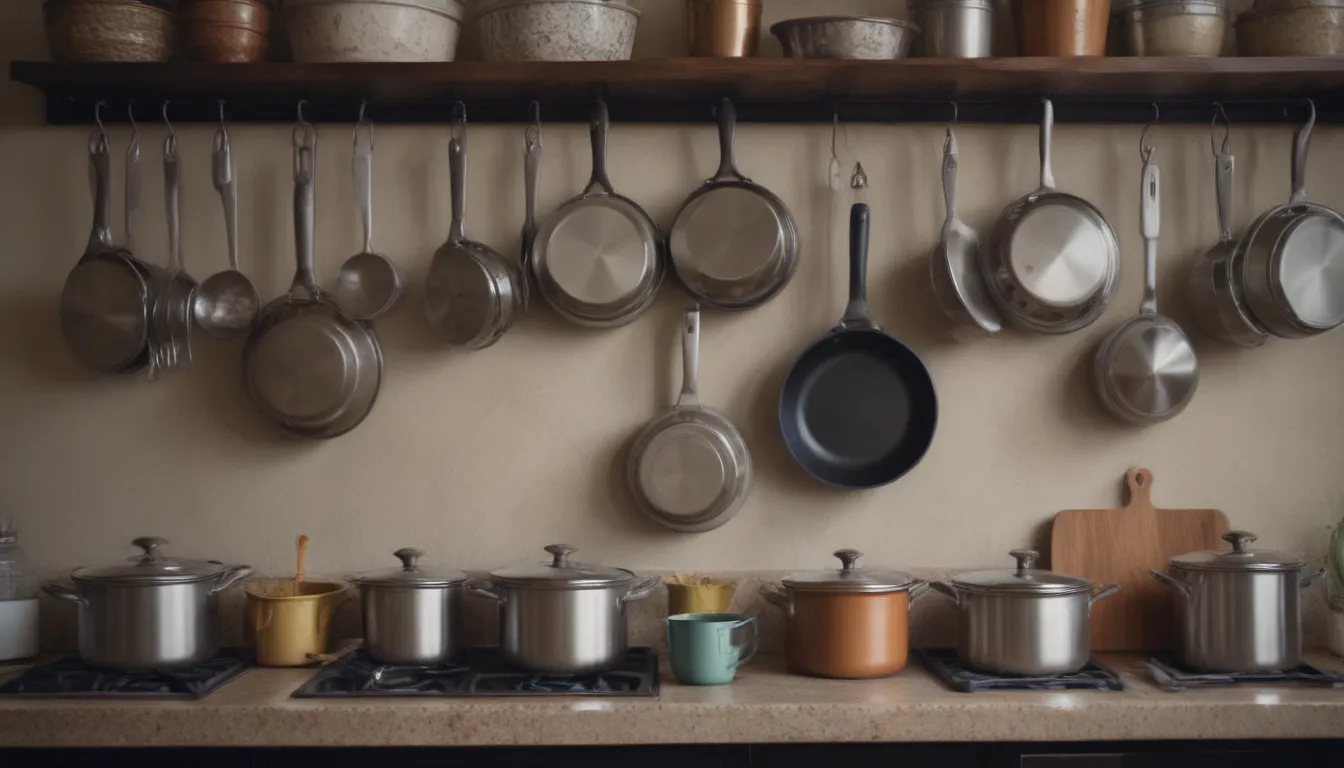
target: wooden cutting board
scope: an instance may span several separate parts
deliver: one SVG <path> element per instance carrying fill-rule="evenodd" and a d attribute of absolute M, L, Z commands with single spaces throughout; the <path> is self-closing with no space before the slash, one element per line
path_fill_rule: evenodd
<path fill-rule="evenodd" d="M 1054 571 L 1084 577 L 1099 583 L 1119 582 L 1120 592 L 1093 604 L 1091 619 L 1093 651 L 1150 651 L 1174 649 L 1173 594 L 1149 575 L 1149 568 L 1163 570 L 1171 557 L 1196 550 L 1228 548 L 1220 537 L 1230 529 L 1225 513 L 1210 509 L 1155 509 L 1151 500 L 1152 472 L 1142 468 L 1132 468 L 1125 474 L 1128 501 L 1122 509 L 1066 510 L 1055 515 L 1051 536 L 1051 567 Z"/>

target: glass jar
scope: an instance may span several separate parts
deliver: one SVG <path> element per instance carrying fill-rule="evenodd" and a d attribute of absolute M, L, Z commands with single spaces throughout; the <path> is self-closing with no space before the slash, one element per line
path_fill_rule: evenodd
<path fill-rule="evenodd" d="M 17 541 L 17 532 L 8 518 L 0 518 L 0 661 L 33 656 L 38 653 L 38 600 L 39 578 Z"/>

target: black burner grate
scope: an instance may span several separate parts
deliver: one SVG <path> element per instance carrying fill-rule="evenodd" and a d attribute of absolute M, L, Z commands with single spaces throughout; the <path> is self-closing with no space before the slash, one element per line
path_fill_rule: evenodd
<path fill-rule="evenodd" d="M 916 652 L 924 666 L 954 690 L 961 692 L 978 692 L 996 690 L 1021 690 L 1044 691 L 1077 690 L 1119 691 L 1125 690 L 1125 684 L 1120 676 L 1105 666 L 1092 659 L 1080 672 L 1036 677 L 1017 677 L 979 671 L 966 666 L 959 660 L 955 651 L 950 649 L 925 649 Z"/>
<path fill-rule="evenodd" d="M 1334 688 L 1344 688 L 1344 674 L 1320 669 L 1305 663 L 1293 670 L 1250 673 L 1201 673 L 1188 670 L 1170 657 L 1160 656 L 1148 659 L 1145 663 L 1156 684 L 1165 691 L 1178 692 L 1191 688 L 1248 685 L 1300 684 Z"/>
<path fill-rule="evenodd" d="M 656 697 L 659 692 L 658 657 L 650 648 L 632 648 L 615 668 L 602 672 L 574 675 L 539 674 L 515 669 L 506 663 L 497 648 L 472 649 L 463 665 L 419 666 L 387 665 L 374 661 L 363 649 L 354 651 L 327 665 L 291 695 L 298 698 L 363 696 L 370 697 L 430 697 L 561 695 Z"/>
<path fill-rule="evenodd" d="M 125 672 L 91 667 L 73 656 L 48 664 L 31 667 L 0 687 L 0 695 L 73 698 L 115 698 L 128 697 L 201 699 L 237 677 L 252 666 L 250 655 L 243 651 L 225 651 L 213 659 L 186 669 L 165 671 Z"/>

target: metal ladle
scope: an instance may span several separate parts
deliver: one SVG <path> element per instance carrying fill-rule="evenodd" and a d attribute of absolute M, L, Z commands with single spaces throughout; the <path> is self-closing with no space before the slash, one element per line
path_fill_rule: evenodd
<path fill-rule="evenodd" d="M 260 298 L 255 287 L 239 268 L 237 237 L 237 194 L 229 137 L 223 114 L 224 103 L 220 101 L 220 126 L 214 137 L 212 157 L 212 172 L 214 185 L 221 198 L 226 229 L 230 268 L 210 276 L 198 286 L 192 309 L 194 321 L 210 337 L 228 340 L 244 340 L 258 317 Z"/>
<path fill-rule="evenodd" d="M 363 226 L 364 238 L 362 251 L 348 259 L 341 267 L 333 293 L 337 303 L 349 316 L 357 320 L 370 321 L 386 316 L 394 310 L 405 295 L 405 279 L 400 269 L 385 256 L 372 250 L 373 217 L 372 212 L 372 169 L 374 145 L 371 121 L 365 118 L 366 104 L 362 103 L 354 132 L 352 170 L 356 198 Z M 361 141 L 361 127 L 367 127 L 368 142 Z"/>

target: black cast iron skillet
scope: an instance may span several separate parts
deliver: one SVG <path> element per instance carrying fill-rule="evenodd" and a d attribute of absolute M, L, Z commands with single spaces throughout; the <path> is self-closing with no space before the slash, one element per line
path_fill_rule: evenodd
<path fill-rule="evenodd" d="M 870 212 L 866 203 L 852 206 L 850 228 L 850 298 L 841 323 L 803 352 L 784 380 L 778 418 L 788 450 L 798 464 L 820 482 L 843 489 L 873 488 L 895 481 L 919 463 L 932 443 L 937 421 L 937 401 L 933 382 L 923 362 L 910 348 L 882 331 L 872 318 L 866 300 L 866 268 Z"/>

